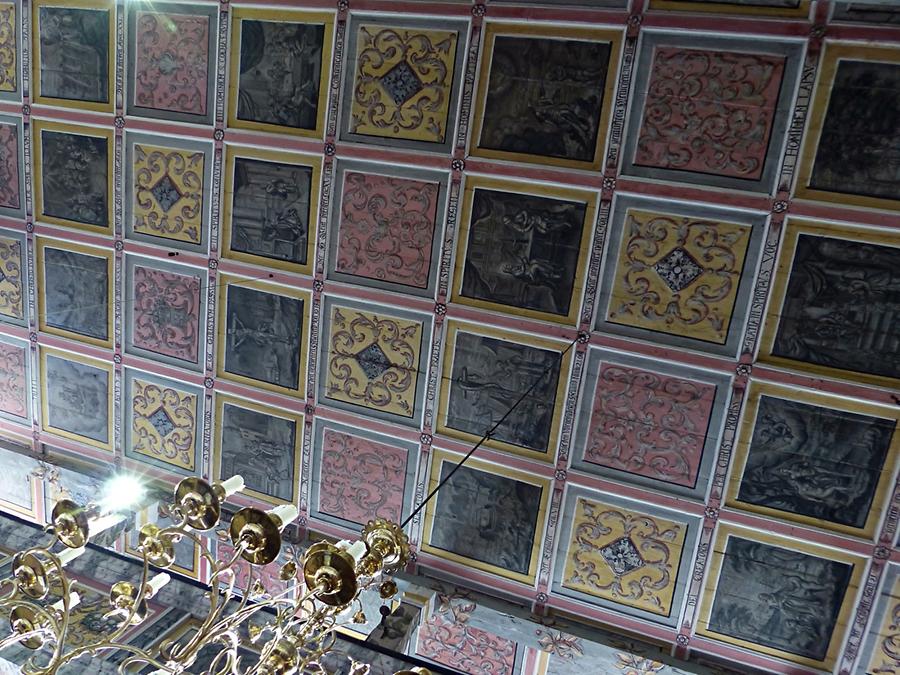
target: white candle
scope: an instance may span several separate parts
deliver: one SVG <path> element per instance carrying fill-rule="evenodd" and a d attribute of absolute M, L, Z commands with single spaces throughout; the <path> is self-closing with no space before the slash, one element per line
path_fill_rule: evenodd
<path fill-rule="evenodd" d="M 89 537 L 91 538 L 112 527 L 123 520 L 124 516 L 117 514 L 111 514 L 91 519 L 88 524 Z"/>
<path fill-rule="evenodd" d="M 221 486 L 225 493 L 226 497 L 230 496 L 244 489 L 245 485 L 243 477 L 239 475 L 235 475 L 221 483 Z"/>
<path fill-rule="evenodd" d="M 59 560 L 61 565 L 64 566 L 84 553 L 85 547 L 74 549 L 67 549 L 57 554 Z"/>
<path fill-rule="evenodd" d="M 147 597 L 151 598 L 155 596 L 163 586 L 165 586 L 171 579 L 170 575 L 166 573 L 159 573 L 150 580 L 147 585 L 147 590 L 148 594 Z"/>
<path fill-rule="evenodd" d="M 348 540 L 343 540 L 338 543 L 337 546 L 345 551 L 354 558 L 355 562 L 358 563 L 365 556 L 368 551 L 368 548 L 364 541 L 360 541 L 352 542 Z"/>
<path fill-rule="evenodd" d="M 277 517 L 282 523 L 281 528 L 283 528 L 297 518 L 299 514 L 297 507 L 292 504 L 286 504 L 275 507 L 267 513 L 271 516 Z"/>
<path fill-rule="evenodd" d="M 80 604 L 80 597 L 77 592 L 71 591 L 69 597 L 69 608 L 72 609 Z M 64 605 L 64 601 L 61 599 L 52 605 L 53 609 L 61 612 L 65 611 Z"/>

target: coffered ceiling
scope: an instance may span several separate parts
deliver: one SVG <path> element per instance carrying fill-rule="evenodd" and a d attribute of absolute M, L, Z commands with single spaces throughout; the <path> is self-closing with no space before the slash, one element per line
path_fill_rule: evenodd
<path fill-rule="evenodd" d="M 483 445 L 407 527 L 417 555 L 411 568 L 517 600 L 537 614 L 570 615 L 663 645 L 679 658 L 702 655 L 775 672 L 899 672 L 898 474 L 900 363 L 900 13 L 890 6 L 808 0 L 604 0 L 474 3 L 380 0 L 168 4 L 99 0 L 0 0 L 0 428 L 8 438 L 97 467 L 123 467 L 172 484 L 185 475 L 246 478 L 242 503 L 299 505 L 302 530 L 343 537 L 374 514 L 402 521 L 485 433 Z M 474 626 L 450 604 L 434 615 L 416 647 L 427 658 L 470 672 L 614 672 L 570 636 L 510 637 Z M 3 507 L 41 523 L 54 489 L 17 458 L 4 467 Z M 675 672 L 670 666 L 636 657 L 622 672 Z"/>

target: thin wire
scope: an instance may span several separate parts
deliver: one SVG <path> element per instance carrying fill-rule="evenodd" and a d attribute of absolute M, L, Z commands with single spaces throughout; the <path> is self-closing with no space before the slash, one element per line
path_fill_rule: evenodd
<path fill-rule="evenodd" d="M 453 476 L 484 442 L 490 438 L 497 429 L 521 403 L 525 400 L 553 369 L 554 364 L 550 363 L 541 374 L 531 385 L 514 403 L 509 409 L 481 438 L 453 468 L 450 473 L 435 486 L 426 497 L 409 515 L 402 523 L 399 528 L 403 529 Z M 577 342 L 579 338 L 577 336 L 560 354 L 560 361 L 566 355 Z"/>

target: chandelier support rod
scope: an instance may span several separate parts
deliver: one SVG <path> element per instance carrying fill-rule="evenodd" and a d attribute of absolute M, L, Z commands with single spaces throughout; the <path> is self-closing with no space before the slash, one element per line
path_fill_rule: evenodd
<path fill-rule="evenodd" d="M 429 493 L 426 497 L 409 515 L 400 525 L 401 530 L 414 518 L 465 463 L 493 434 L 515 410 L 534 390 L 553 368 L 553 364 L 549 364 L 541 374 L 530 386 L 513 404 L 499 420 L 495 423 L 491 427 L 453 468 L 448 475 L 439 482 Z M 563 358 L 579 340 L 580 334 L 560 353 L 560 365 Z"/>

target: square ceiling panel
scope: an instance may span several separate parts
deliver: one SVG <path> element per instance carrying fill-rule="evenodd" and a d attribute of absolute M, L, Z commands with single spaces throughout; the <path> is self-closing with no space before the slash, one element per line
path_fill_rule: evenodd
<path fill-rule="evenodd" d="M 214 94 L 218 14 L 216 6 L 138 2 L 127 6 L 129 65 L 127 75 L 128 114 L 195 123 L 212 123 L 215 103 Z"/>
<path fill-rule="evenodd" d="M 690 571 L 689 560 L 699 532 L 699 519 L 656 507 L 582 489 L 570 489 L 566 495 L 553 583 L 556 592 L 587 603 L 595 603 L 656 622 L 674 625 L 678 622 Z"/>
<path fill-rule="evenodd" d="M 0 215 L 22 218 L 25 213 L 25 178 L 23 168 L 23 158 L 22 149 L 23 127 L 21 118 L 4 115 L 0 115 Z"/>
<path fill-rule="evenodd" d="M 623 173 L 630 176 L 730 189 L 769 193 L 773 191 L 790 112 L 789 101 L 796 83 L 803 49 L 802 43 L 717 37 L 701 34 L 647 32 L 642 36 L 624 148 Z"/>
<path fill-rule="evenodd" d="M 26 239 L 23 233 L 8 230 L 0 228 L 0 321 L 22 326 L 26 324 L 28 305 Z"/>
<path fill-rule="evenodd" d="M 31 424 L 31 406 L 29 393 L 31 378 L 31 357 L 28 343 L 0 334 L 0 416 L 22 423 Z"/>
<path fill-rule="evenodd" d="M 453 145 L 468 26 L 465 22 L 443 19 L 414 19 L 353 13 L 347 31 L 348 71 L 345 78 L 341 114 L 341 139 L 436 152 L 448 151 Z"/>
<path fill-rule="evenodd" d="M 0 3 L 0 64 L 0 100 L 17 100 L 21 99 L 20 90 L 20 66 L 18 45 L 21 41 L 21 4 L 19 0 Z"/>
<path fill-rule="evenodd" d="M 328 278 L 354 284 L 430 297 L 434 296 L 440 261 L 440 254 L 448 197 L 448 173 L 398 166 L 339 160 L 335 172 L 328 247 Z"/>
<path fill-rule="evenodd" d="M 588 355 L 586 377 L 577 413 L 573 449 L 572 468 L 685 496 L 703 498 L 706 492 L 730 391 L 730 379 L 726 375 L 605 350 L 592 349 Z"/>
<path fill-rule="evenodd" d="M 126 132 L 126 151 L 125 230 L 127 238 L 152 245 L 169 247 L 206 254 L 208 246 L 213 148 L 211 143 L 201 143 L 184 139 Z"/>
<path fill-rule="evenodd" d="M 543 25 L 539 23 L 515 24 L 488 22 L 485 31 L 484 53 L 487 60 L 482 65 L 475 106 L 475 121 L 471 149 L 473 155 L 498 159 L 522 161 L 581 169 L 600 169 L 618 70 L 622 37 L 621 31 Z"/>
<path fill-rule="evenodd" d="M 665 202 L 627 195 L 616 198 L 610 220 L 612 226 L 603 269 L 596 327 L 607 332 L 724 355 L 734 355 L 741 341 L 766 220 L 766 214 L 723 209 L 701 205 L 669 201 Z"/>

